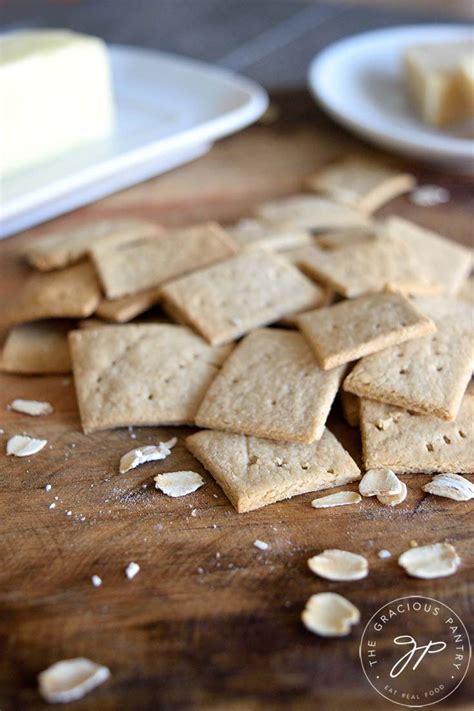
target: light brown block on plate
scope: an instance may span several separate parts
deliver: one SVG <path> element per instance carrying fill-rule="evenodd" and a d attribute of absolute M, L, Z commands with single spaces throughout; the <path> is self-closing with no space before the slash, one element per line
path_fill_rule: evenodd
<path fill-rule="evenodd" d="M 295 228 L 280 228 L 256 219 L 244 218 L 234 225 L 226 228 L 230 235 L 241 248 L 256 247 L 261 247 L 275 251 L 288 250 L 303 245 L 312 243 L 312 238 L 310 234 L 307 230 Z"/>
<path fill-rule="evenodd" d="M 88 262 L 83 262 L 56 272 L 44 273 L 34 272 L 27 280 L 19 293 L 12 297 L 5 309 L 7 322 L 15 323 L 50 318 L 85 318 L 94 313 L 102 297 L 99 283 L 92 265 Z"/>
<path fill-rule="evenodd" d="M 298 327 L 312 348 L 320 367 L 326 370 L 355 360 L 393 345 L 433 333 L 436 328 L 432 321 L 417 310 L 407 298 L 398 293 L 380 292 L 345 301 L 328 307 L 313 310 L 296 318 Z"/>
<path fill-rule="evenodd" d="M 344 420 L 352 427 L 358 427 L 360 420 L 360 398 L 350 393 L 340 389 L 339 394 Z"/>
<path fill-rule="evenodd" d="M 275 199 L 262 204 L 256 210 L 256 216 L 266 222 L 277 226 L 281 229 L 290 227 L 303 229 L 315 232 L 352 227 L 358 227 L 370 224 L 369 219 L 354 209 L 337 203 L 324 197 L 308 194 L 299 194 L 284 198 Z"/>
<path fill-rule="evenodd" d="M 246 337 L 236 348 L 207 392 L 196 416 L 196 422 L 198 426 L 285 441 L 311 442 L 320 438 L 328 415 L 343 375 L 343 367 L 324 372 L 318 367 L 311 349 L 299 332 L 278 329 L 259 329 Z"/>
<path fill-rule="evenodd" d="M 325 292 L 308 279 L 283 257 L 263 250 L 252 249 L 244 251 L 230 259 L 167 284 L 162 290 L 163 306 L 174 318 L 192 326 L 212 344 L 217 345 L 238 338 L 254 328 L 274 322 L 286 314 L 315 307 L 325 299 Z"/>
<path fill-rule="evenodd" d="M 308 179 L 308 187 L 318 192 L 324 193 L 336 201 L 349 206 L 367 214 L 373 213 L 383 205 L 398 196 L 413 189 L 416 184 L 416 180 L 414 176 L 396 169 L 389 164 L 356 156 L 351 156 L 320 170 Z"/>
<path fill-rule="evenodd" d="M 348 453 L 330 431 L 325 429 L 320 441 L 310 444 L 274 442 L 270 440 L 216 431 L 201 431 L 186 438 L 186 446 L 189 450 L 211 474 L 239 513 L 250 511 L 301 494 L 347 484 L 360 479 L 360 470 Z"/>
<path fill-rule="evenodd" d="M 455 420 L 474 366 L 474 340 L 470 306 L 459 301 L 424 297 L 415 301 L 420 310 L 433 319 L 438 329 L 434 334 L 391 347 L 362 359 L 345 379 L 343 388 L 363 398 L 380 401 L 416 412 L 433 415 L 448 420 Z"/>
<path fill-rule="evenodd" d="M 159 301 L 160 291 L 160 287 L 155 287 L 135 294 L 117 299 L 102 299 L 97 308 L 96 315 L 103 319 L 115 322 L 122 323 L 130 321 L 153 306 Z"/>
<path fill-rule="evenodd" d="M 237 246 L 230 237 L 217 223 L 211 222 L 168 231 L 158 239 L 144 238 L 117 245 L 111 244 L 97 244 L 91 250 L 91 256 L 108 299 L 116 299 L 158 286 L 181 275 L 231 256 L 238 250 Z"/>
<path fill-rule="evenodd" d="M 212 347 L 186 327 L 171 325 L 125 325 L 75 331 L 70 334 L 70 343 L 76 389 L 82 425 L 85 432 L 131 425 L 193 424 L 199 404 L 212 381 L 230 351 L 230 347 Z"/>
<path fill-rule="evenodd" d="M 433 232 L 400 217 L 392 216 L 385 221 L 383 229 L 387 236 L 404 242 L 411 250 L 422 265 L 424 273 L 433 286 L 433 290 L 453 295 L 458 291 L 469 274 L 473 264 L 471 251 L 466 248 Z"/>
<path fill-rule="evenodd" d="M 382 291 L 387 288 L 405 293 L 432 293 L 437 291 L 424 272 L 423 267 L 403 242 L 390 239 L 381 238 L 342 249 L 332 250 L 322 250 L 315 246 L 305 248 L 305 253 L 298 259 L 298 266 L 306 273 L 329 286 L 346 298 L 353 298 L 372 292 Z"/>
<path fill-rule="evenodd" d="M 57 321 L 42 321 L 34 323 L 26 323 L 16 326 L 8 333 L 0 359 L 0 370 L 7 372 L 22 374 L 46 374 L 67 373 L 71 371 L 71 362 L 68 344 L 68 332 L 74 327 L 73 323 Z"/>
<path fill-rule="evenodd" d="M 388 468 L 397 473 L 411 472 L 430 473 L 441 472 L 474 473 L 474 395 L 467 393 L 463 399 L 456 419 L 450 423 L 431 415 L 414 414 L 386 404 L 365 400 L 361 401 L 361 428 L 363 444 L 364 460 L 366 468 Z"/>
<path fill-rule="evenodd" d="M 78 261 L 86 256 L 90 248 L 99 242 L 107 241 L 117 243 L 147 236 L 156 236 L 163 230 L 160 226 L 145 220 L 123 218 L 123 219 L 94 220 L 80 226 L 67 228 L 43 235 L 30 240 L 24 254 L 28 262 L 39 270 L 46 271 L 62 268 Z"/>

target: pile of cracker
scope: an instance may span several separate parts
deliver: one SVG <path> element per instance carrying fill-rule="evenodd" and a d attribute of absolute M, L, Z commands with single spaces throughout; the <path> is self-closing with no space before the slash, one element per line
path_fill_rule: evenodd
<path fill-rule="evenodd" d="M 390 166 L 355 156 L 329 165 L 308 180 L 307 192 L 261 204 L 251 216 L 225 228 L 211 222 L 171 230 L 138 218 L 99 221 L 32 239 L 24 255 L 32 273 L 7 308 L 11 328 L 1 355 L 1 369 L 18 373 L 73 373 L 84 433 L 126 426 L 197 426 L 201 430 L 187 437 L 186 447 L 213 476 L 239 513 L 300 494 L 348 484 L 361 478 L 360 468 L 325 424 L 339 392 L 346 420 L 361 429 L 364 468 L 383 467 L 398 473 L 474 472 L 473 424 L 474 394 L 468 388 L 474 364 L 471 257 L 467 249 L 398 216 L 376 219 L 373 213 L 394 197 L 415 187 L 415 179 Z M 158 304 L 163 313 L 142 315 Z"/>

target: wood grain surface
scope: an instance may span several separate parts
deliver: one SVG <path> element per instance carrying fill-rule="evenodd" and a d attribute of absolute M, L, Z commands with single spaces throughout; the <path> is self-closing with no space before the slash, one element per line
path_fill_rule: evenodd
<path fill-rule="evenodd" d="M 410 492 L 405 502 L 393 510 L 367 499 L 362 506 L 314 511 L 309 494 L 247 514 L 237 515 L 219 488 L 184 449 L 185 428 L 135 428 L 136 440 L 127 429 L 82 435 L 72 381 L 69 377 L 23 377 L 0 375 L 0 618 L 0 709 L 46 709 L 37 692 L 36 675 L 48 665 L 63 658 L 85 656 L 111 667 L 112 679 L 70 709 L 246 709 L 386 709 L 394 707 L 374 692 L 363 675 L 358 656 L 359 638 L 369 617 L 383 604 L 401 596 L 420 594 L 440 600 L 454 609 L 467 625 L 472 624 L 473 506 L 422 494 L 421 486 L 430 478 L 424 475 L 404 476 Z M 80 224 L 87 216 L 137 215 L 176 225 L 210 217 L 226 221 L 245 214 L 261 199 L 299 190 L 304 176 L 329 159 L 362 145 L 323 118 L 305 95 L 290 94 L 274 99 L 281 118 L 275 123 L 256 126 L 217 145 L 209 155 L 166 176 L 159 177 L 0 244 L 0 301 L 20 290 L 27 271 L 18 254 L 23 244 L 52 227 Z M 415 207 L 404 196 L 383 209 L 406 216 L 468 245 L 472 240 L 472 183 L 468 180 L 409 165 L 424 181 L 448 186 L 453 198 L 446 205 L 430 208 Z M 309 595 L 326 589 L 346 595 L 361 611 L 361 622 L 346 639 L 321 640 L 303 628 L 299 615 Z M 420 544 L 447 540 L 455 544 L 464 564 L 454 577 L 429 581 L 408 578 L 395 561 L 414 539 Z M 370 577 L 355 583 L 329 583 L 309 573 L 307 557 L 332 546 L 367 555 L 370 565 Z M 175 469 L 195 469 L 205 475 L 206 485 L 192 495 L 178 499 L 167 498 L 152 488 L 154 474 Z M 180 441 L 168 461 L 151 463 L 121 476 L 118 472 L 119 457 L 133 447 L 166 439 L 175 434 Z M 47 448 L 27 460 L 4 456 L 5 443 L 9 435 L 24 432 L 49 439 Z M 56 409 L 52 416 L 34 419 L 5 409 L 17 397 L 49 400 Z M 329 426 L 360 462 L 359 433 L 344 425 L 336 407 Z M 474 692 L 472 675 L 439 709 L 471 709 Z M 123 571 L 132 559 L 142 567 L 137 577 L 128 582 Z M 258 551 L 252 544 L 257 537 L 271 544 L 267 551 Z M 380 560 L 376 553 L 384 547 L 392 552 L 390 560 Z M 90 585 L 93 573 L 104 579 L 100 589 Z"/>

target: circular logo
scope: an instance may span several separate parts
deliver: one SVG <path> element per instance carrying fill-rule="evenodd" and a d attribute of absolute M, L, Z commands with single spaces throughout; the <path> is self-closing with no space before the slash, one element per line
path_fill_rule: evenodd
<path fill-rule="evenodd" d="M 431 598 L 415 595 L 396 599 L 381 607 L 369 620 L 362 635 L 359 651 L 362 668 L 370 684 L 384 698 L 396 704 L 407 707 L 418 708 L 436 704 L 447 698 L 462 682 L 468 671 L 471 655 L 471 645 L 465 625 L 456 613 L 443 603 Z"/>

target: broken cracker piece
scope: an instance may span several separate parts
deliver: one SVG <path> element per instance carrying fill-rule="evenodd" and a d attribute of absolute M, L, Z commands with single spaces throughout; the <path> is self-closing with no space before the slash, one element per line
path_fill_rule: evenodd
<path fill-rule="evenodd" d="M 307 562 L 311 571 L 321 577 L 333 581 L 344 581 L 359 580 L 366 577 L 368 573 L 368 562 L 366 558 L 362 556 L 348 551 L 336 549 L 327 549 L 321 553 L 310 558 Z"/>
<path fill-rule="evenodd" d="M 7 456 L 13 455 L 19 457 L 26 457 L 35 454 L 43 449 L 47 442 L 47 440 L 32 438 L 28 436 L 18 435 L 13 435 L 7 442 L 6 452 Z"/>
<path fill-rule="evenodd" d="M 205 484 L 205 480 L 199 474 L 193 471 L 177 471 L 157 475 L 154 479 L 156 483 L 156 488 L 160 490 L 165 494 L 172 497 L 180 497 L 192 493 Z"/>
<path fill-rule="evenodd" d="M 39 691 L 42 697 L 49 703 L 68 703 L 79 699 L 107 680 L 110 675 L 110 671 L 107 667 L 94 663 L 88 659 L 80 657 L 57 662 L 38 675 Z"/>
<path fill-rule="evenodd" d="M 366 472 L 359 483 L 359 491 L 361 495 L 366 497 L 377 496 L 389 496 L 400 495 L 402 491 L 402 483 L 391 469 L 371 469 Z"/>
<path fill-rule="evenodd" d="M 336 637 L 345 636 L 349 634 L 353 625 L 359 623 L 360 619 L 360 612 L 351 602 L 339 594 L 330 592 L 326 592 L 313 595 L 307 601 L 306 606 L 301 616 L 303 623 L 307 629 L 314 633 L 324 637 Z"/>
<path fill-rule="evenodd" d="M 166 442 L 161 442 L 157 445 L 150 445 L 136 448 L 128 452 L 121 457 L 119 469 L 120 473 L 125 473 L 133 469 L 142 464 L 152 461 L 163 460 L 171 453 L 171 449 L 176 445 L 178 439 L 174 438 Z"/>
<path fill-rule="evenodd" d="M 407 487 L 405 483 L 401 480 L 401 489 L 398 494 L 390 495 L 377 495 L 377 498 L 380 503 L 393 507 L 401 503 L 406 499 L 407 495 Z"/>
<path fill-rule="evenodd" d="M 343 505 L 347 505 L 361 502 L 362 498 L 357 492 L 349 491 L 342 491 L 331 494 L 312 500 L 311 505 L 315 508 L 329 508 Z"/>
<path fill-rule="evenodd" d="M 15 411 L 33 416 L 49 415 L 54 411 L 53 407 L 49 402 L 21 399 L 19 398 L 12 401 L 9 406 L 10 409 Z"/>
<path fill-rule="evenodd" d="M 445 543 L 436 543 L 430 545 L 415 547 L 411 548 L 400 555 L 398 562 L 410 576 L 423 579 L 431 579 L 449 576 L 455 573 L 458 569 L 461 561 L 455 549 L 451 544 Z"/>
<path fill-rule="evenodd" d="M 423 491 L 438 496 L 452 499 L 458 501 L 468 501 L 474 498 L 474 484 L 464 477 L 453 473 L 443 473 L 437 475 L 429 482 L 422 487 Z"/>

